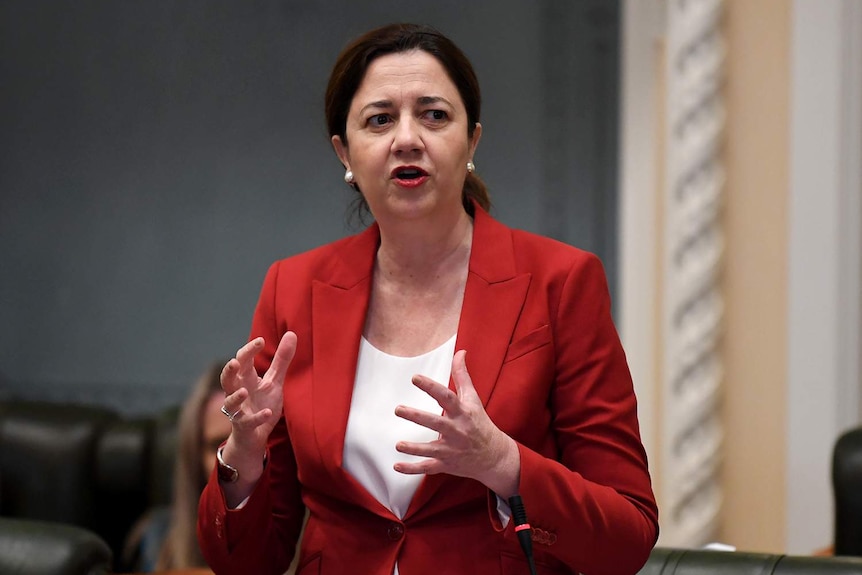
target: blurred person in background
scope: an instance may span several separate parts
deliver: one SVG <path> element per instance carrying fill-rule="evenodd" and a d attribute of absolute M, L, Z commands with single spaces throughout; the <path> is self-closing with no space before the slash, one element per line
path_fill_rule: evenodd
<path fill-rule="evenodd" d="M 178 437 L 171 505 L 150 510 L 132 527 L 124 551 L 124 564 L 139 572 L 150 572 L 183 568 L 206 567 L 196 539 L 197 503 L 216 458 L 216 450 L 228 437 L 232 426 L 219 411 L 225 398 L 219 378 L 224 361 L 216 361 L 201 375 L 184 404 L 179 417 L 177 433 Z"/>

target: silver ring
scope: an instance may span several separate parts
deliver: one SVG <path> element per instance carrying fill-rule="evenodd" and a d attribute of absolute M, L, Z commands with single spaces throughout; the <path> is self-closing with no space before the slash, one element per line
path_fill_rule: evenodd
<path fill-rule="evenodd" d="M 226 408 L 223 404 L 220 411 L 232 422 L 236 416 L 240 413 L 241 410 L 239 409 L 235 412 L 233 414 L 229 413 Z"/>

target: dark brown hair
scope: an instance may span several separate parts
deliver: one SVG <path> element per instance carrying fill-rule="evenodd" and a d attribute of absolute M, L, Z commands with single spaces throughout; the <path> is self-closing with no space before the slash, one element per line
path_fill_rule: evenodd
<path fill-rule="evenodd" d="M 465 106 L 467 115 L 467 137 L 472 137 L 480 118 L 481 96 L 478 80 L 471 64 L 461 50 L 450 40 L 437 30 L 428 26 L 402 23 L 388 25 L 369 31 L 351 42 L 340 54 L 331 73 L 325 96 L 325 114 L 330 137 L 338 135 L 347 146 L 346 129 L 347 117 L 352 100 L 373 60 L 384 55 L 419 50 L 429 53 L 440 62 L 455 85 Z M 485 184 L 473 173 L 467 173 L 462 192 L 462 201 L 466 211 L 473 216 L 473 199 L 485 210 L 490 209 L 490 198 Z M 360 210 L 367 213 L 368 207 L 364 200 L 360 198 Z"/>

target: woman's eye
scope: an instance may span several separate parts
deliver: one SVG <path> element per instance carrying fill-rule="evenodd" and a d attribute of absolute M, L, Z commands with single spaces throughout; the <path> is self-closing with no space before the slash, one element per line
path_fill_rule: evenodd
<path fill-rule="evenodd" d="M 382 126 L 386 125 L 389 121 L 389 116 L 386 114 L 378 114 L 369 118 L 369 124 L 373 126 Z"/>
<path fill-rule="evenodd" d="M 425 113 L 425 118 L 435 121 L 441 121 L 446 120 L 448 116 L 446 112 L 442 110 L 430 110 Z"/>

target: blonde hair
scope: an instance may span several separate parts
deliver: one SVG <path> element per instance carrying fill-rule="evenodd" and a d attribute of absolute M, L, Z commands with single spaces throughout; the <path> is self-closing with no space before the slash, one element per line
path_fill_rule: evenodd
<path fill-rule="evenodd" d="M 201 466 L 203 443 L 203 411 L 213 392 L 221 391 L 220 376 L 223 366 L 227 362 L 219 361 L 212 364 L 196 383 L 190 395 L 184 404 L 179 417 L 177 455 L 175 463 L 170 523 L 167 535 L 161 548 L 156 566 L 157 570 L 177 569 L 206 566 L 198 545 L 196 534 L 197 511 L 199 498 L 208 478 Z"/>

